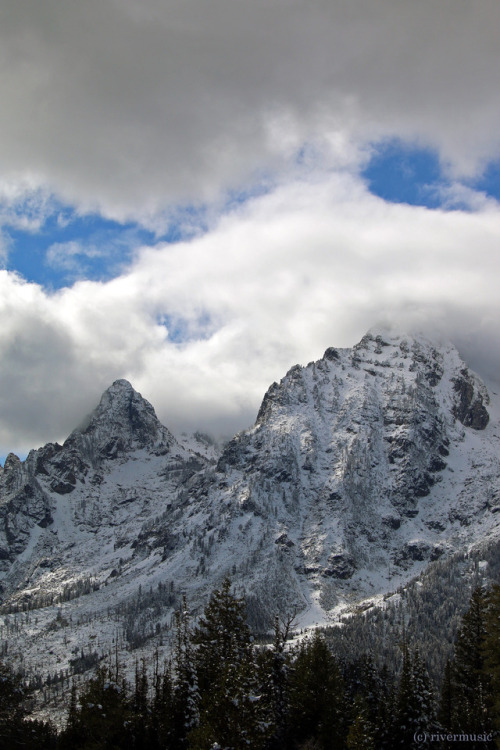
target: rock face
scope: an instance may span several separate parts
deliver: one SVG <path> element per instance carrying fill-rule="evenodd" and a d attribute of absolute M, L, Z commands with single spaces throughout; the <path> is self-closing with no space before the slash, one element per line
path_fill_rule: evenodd
<path fill-rule="evenodd" d="M 158 420 L 151 404 L 139 395 L 126 380 L 117 380 L 103 395 L 97 408 L 85 421 L 82 426 L 73 432 L 63 446 L 84 458 L 94 466 L 98 466 L 103 460 L 116 458 L 138 448 L 147 449 L 157 455 L 166 454 L 175 441 L 173 435 Z"/>
<path fill-rule="evenodd" d="M 240 508 L 252 509 L 254 516 L 268 517 L 271 498 L 274 527 L 293 541 L 293 550 L 279 547 L 283 567 L 294 572 L 295 581 L 306 576 L 309 587 L 297 586 L 300 591 L 306 590 L 327 610 L 344 596 L 370 594 L 391 581 L 400 580 L 473 536 L 482 525 L 498 527 L 490 511 L 492 496 L 498 497 L 498 443 L 493 431 L 483 434 L 489 424 L 488 393 L 479 379 L 465 367 L 454 347 L 437 347 L 425 339 L 368 334 L 351 350 L 327 349 L 322 359 L 305 367 L 294 366 L 279 384 L 274 383 L 266 393 L 254 428 L 237 436 L 226 447 L 217 465 L 218 473 L 239 477 L 239 493 L 245 498 Z M 263 589 L 257 592 L 262 601 L 266 596 Z M 480 478 L 477 467 L 482 466 L 485 474 Z"/>
<path fill-rule="evenodd" d="M 404 337 L 383 332 L 367 334 L 353 349 L 328 349 L 319 361 L 292 368 L 279 383 L 273 383 L 265 395 L 254 426 L 236 435 L 219 454 L 205 435 L 179 441 L 157 421 L 153 408 L 125 381 L 117 381 L 105 392 L 97 409 L 61 446 L 53 443 L 30 453 L 25 463 L 10 455 L 0 476 L 0 583 L 4 611 L 18 607 L 37 609 L 38 625 L 15 637 L 27 660 L 34 664 L 50 645 L 62 665 L 69 659 L 52 624 L 57 604 L 73 622 L 73 647 L 84 646 L 89 618 L 98 623 L 103 652 L 122 631 L 124 648 L 132 626 L 124 627 L 124 614 L 139 590 L 150 592 L 142 615 L 134 604 L 134 628 L 144 627 L 151 638 L 167 629 L 181 592 L 185 592 L 195 611 L 227 574 L 246 591 L 253 626 L 267 628 L 275 612 L 300 612 L 301 622 L 325 619 L 342 604 L 391 591 L 440 557 L 499 535 L 500 520 L 499 402 L 467 367 L 452 346 L 438 346 L 422 337 Z"/>
<path fill-rule="evenodd" d="M 55 536 L 60 539 L 62 531 L 54 526 L 54 516 L 64 514 L 66 518 L 65 531 L 91 527 L 100 523 L 105 515 L 116 514 L 124 488 L 119 482 L 113 483 L 113 477 L 121 472 L 133 475 L 133 467 L 142 457 L 144 464 L 138 478 L 149 467 L 155 477 L 155 460 L 164 457 L 161 463 L 167 473 L 169 466 L 177 466 L 191 474 L 207 464 L 200 455 L 187 451 L 179 445 L 171 433 L 157 419 L 153 407 L 124 380 L 118 380 L 104 393 L 98 406 L 79 428 L 73 431 L 63 445 L 49 443 L 41 449 L 30 452 L 24 463 L 11 453 L 7 458 L 0 480 L 0 562 L 0 576 L 9 581 L 9 561 L 13 563 L 13 582 L 17 582 L 18 557 L 39 536 L 32 555 L 35 559 L 41 540 L 49 540 L 48 547 L 52 549 Z M 104 481 L 107 492 L 106 502 L 98 503 L 99 488 Z M 40 536 L 36 529 L 48 529 L 47 534 Z M 74 492 L 78 499 L 72 502 L 70 496 Z M 176 481 L 169 483 L 169 490 L 176 486 Z"/>
<path fill-rule="evenodd" d="M 485 429 L 489 421 L 489 415 L 485 407 L 484 402 L 489 403 L 489 398 L 487 393 L 482 388 L 482 391 L 470 376 L 466 368 L 460 371 L 460 376 L 454 379 L 454 388 L 458 397 L 453 413 L 462 424 L 477 430 L 481 430 Z"/>

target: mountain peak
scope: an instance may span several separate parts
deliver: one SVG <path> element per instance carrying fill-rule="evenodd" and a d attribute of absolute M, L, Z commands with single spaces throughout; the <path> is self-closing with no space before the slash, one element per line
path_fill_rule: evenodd
<path fill-rule="evenodd" d="M 369 330 L 356 345 L 349 349 L 328 348 L 321 359 L 304 367 L 295 364 L 279 383 L 273 383 L 265 395 L 256 420 L 256 426 L 270 418 L 272 414 L 285 414 L 293 403 L 300 409 L 312 401 L 319 411 L 332 396 L 326 393 L 319 397 L 320 377 L 327 380 L 342 400 L 342 394 L 354 388 L 353 393 L 375 389 L 383 401 L 389 399 L 389 393 L 399 390 L 416 393 L 438 404 L 443 397 L 446 402 L 440 405 L 450 420 L 457 419 L 465 426 L 477 430 L 484 430 L 490 420 L 486 407 L 489 401 L 487 389 L 478 376 L 468 368 L 454 345 L 438 334 L 434 337 L 421 332 L 405 332 L 393 327 L 377 327 Z M 432 389 L 425 396 L 422 389 L 426 387 Z"/>
<path fill-rule="evenodd" d="M 99 405 L 92 415 L 101 417 L 105 415 L 109 418 L 109 411 L 115 412 L 117 416 L 122 411 L 129 412 L 131 403 L 133 403 L 142 410 L 146 411 L 156 417 L 153 407 L 142 395 L 133 388 L 129 381 L 122 379 L 117 379 L 104 392 L 101 397 Z"/>
<path fill-rule="evenodd" d="M 146 639 L 157 648 L 185 591 L 197 612 L 209 591 L 228 575 L 246 590 L 250 620 L 261 632 L 271 625 L 274 612 L 302 611 L 301 624 L 336 616 L 345 602 L 378 601 L 439 560 L 500 539 L 500 397 L 488 392 L 452 346 L 422 335 L 373 329 L 353 348 L 328 349 L 322 359 L 292 369 L 268 389 L 255 425 L 229 441 L 220 458 L 203 435 L 176 440 L 158 420 L 152 406 L 125 380 L 116 380 L 104 393 L 96 409 L 62 446 L 53 443 L 31 453 L 22 465 L 11 455 L 0 478 L 0 600 L 5 608 L 36 609 L 36 618 L 21 618 L 8 650 L 36 673 L 73 668 L 72 651 L 62 644 L 64 633 L 47 602 L 64 602 L 65 617 L 72 620 L 71 648 L 88 647 L 88 621 L 98 623 L 101 653 L 115 652 L 117 627 L 124 632 L 122 656 L 132 662 L 131 649 Z M 85 596 L 91 581 L 101 586 Z"/>
<path fill-rule="evenodd" d="M 69 437 L 65 444 L 82 443 L 86 453 L 103 458 L 113 458 L 122 453 L 137 448 L 150 448 L 167 451 L 175 439 L 168 430 L 159 421 L 152 405 L 124 379 L 118 379 L 104 392 L 97 407 Z"/>
<path fill-rule="evenodd" d="M 106 390 L 106 392 L 130 392 L 134 390 L 131 384 L 128 380 L 124 379 L 117 379 Z"/>

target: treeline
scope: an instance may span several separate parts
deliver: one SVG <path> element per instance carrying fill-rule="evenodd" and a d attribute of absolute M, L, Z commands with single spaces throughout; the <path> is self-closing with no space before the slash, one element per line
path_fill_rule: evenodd
<path fill-rule="evenodd" d="M 406 640 L 418 649 L 428 671 L 435 689 L 439 689 L 447 660 L 451 656 L 461 620 L 467 609 L 472 593 L 476 588 L 500 579 L 500 545 L 496 542 L 465 555 L 461 553 L 431 563 L 421 575 L 385 597 L 384 606 L 374 606 L 342 617 L 342 627 L 330 627 L 325 629 L 324 633 L 331 650 L 344 662 L 350 662 L 357 653 L 373 653 L 378 662 L 386 664 L 397 673 L 401 666 L 401 651 L 400 644 L 403 632 Z"/>
<path fill-rule="evenodd" d="M 39 592 L 21 600 L 5 604 L 0 606 L 0 614 L 14 614 L 28 612 L 55 605 L 67 602 L 100 589 L 100 585 L 97 579 L 91 576 L 87 576 L 74 582 L 70 583 L 64 585 L 62 591 L 57 593 L 51 592 Z"/>
<path fill-rule="evenodd" d="M 228 580 L 218 590 L 214 591 L 202 617 L 194 625 L 185 604 L 177 614 L 174 645 L 171 662 L 160 665 L 156 656 L 150 669 L 144 660 L 136 665 L 135 678 L 127 682 L 120 662 L 99 666 L 94 676 L 83 685 L 78 696 L 74 686 L 65 729 L 59 733 L 46 723 L 30 721 L 27 713 L 22 682 L 3 669 L 0 673 L 0 745 L 7 750 L 19 747 L 53 750 L 293 750 L 390 750 L 394 748 L 453 747 L 465 741 L 468 748 L 496 747 L 500 733 L 500 585 L 488 591 L 476 588 L 459 629 L 453 652 L 445 667 L 439 691 L 435 691 L 418 649 L 413 649 L 403 636 L 400 646 L 400 664 L 397 670 L 380 663 L 368 652 L 351 661 L 336 657 L 319 631 L 295 645 L 288 643 L 292 623 L 275 620 L 274 637 L 267 646 L 256 645 L 247 624 L 244 600 L 233 594 Z"/>

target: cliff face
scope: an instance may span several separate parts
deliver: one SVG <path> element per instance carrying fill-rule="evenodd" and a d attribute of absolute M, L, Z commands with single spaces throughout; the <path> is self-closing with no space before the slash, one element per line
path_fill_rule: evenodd
<path fill-rule="evenodd" d="M 4 612 L 15 607 L 37 609 L 37 626 L 15 637 L 26 658 L 33 663 L 50 647 L 65 663 L 69 658 L 52 623 L 56 604 L 73 624 L 75 647 L 86 640 L 89 618 L 98 623 L 103 651 L 124 627 L 124 613 L 140 591 L 150 590 L 151 603 L 134 615 L 137 628 L 143 621 L 151 637 L 167 629 L 182 591 L 196 610 L 226 574 L 246 592 L 254 624 L 264 628 L 275 612 L 300 612 L 301 622 L 325 620 L 340 605 L 389 592 L 439 558 L 498 536 L 500 515 L 499 403 L 451 346 L 438 346 L 423 338 L 370 333 L 352 350 L 327 349 L 323 358 L 304 367 L 295 366 L 266 392 L 254 426 L 234 437 L 218 455 L 203 436 L 180 442 L 157 420 L 153 408 L 125 381 L 117 381 L 105 392 L 98 407 L 62 445 L 51 444 L 30 453 L 25 463 L 10 455 L 0 476 L 0 571 Z"/>
<path fill-rule="evenodd" d="M 230 476 L 238 475 L 247 497 L 244 504 L 271 518 L 278 537 L 278 550 L 299 579 L 305 576 L 315 600 L 328 609 L 344 596 L 369 594 L 405 578 L 429 562 L 497 527 L 496 514 L 499 496 L 497 431 L 490 422 L 489 408 L 490 398 L 483 383 L 465 366 L 453 346 L 437 347 L 425 339 L 367 334 L 353 350 L 328 349 L 322 359 L 305 367 L 294 366 L 279 384 L 274 383 L 265 396 L 254 428 L 236 437 L 224 450 L 217 471 Z"/>

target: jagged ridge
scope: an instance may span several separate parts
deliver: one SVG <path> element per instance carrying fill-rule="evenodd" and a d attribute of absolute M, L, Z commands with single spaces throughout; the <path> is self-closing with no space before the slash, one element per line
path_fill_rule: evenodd
<path fill-rule="evenodd" d="M 302 611 L 301 622 L 324 620 L 347 602 L 383 595 L 425 568 L 429 562 L 498 535 L 500 515 L 498 400 L 468 368 L 451 345 L 436 345 L 424 338 L 372 332 L 352 349 L 328 349 L 319 361 L 293 368 L 266 392 L 254 426 L 233 438 L 216 461 L 203 455 L 202 440 L 178 442 L 158 421 L 151 406 L 125 381 L 116 381 L 104 395 L 96 411 L 60 446 L 52 443 L 30 454 L 24 463 L 9 456 L 0 481 L 0 569 L 4 606 L 35 606 L 50 594 L 60 598 L 62 590 L 89 591 L 85 581 L 92 580 L 100 589 L 61 604 L 75 624 L 72 646 L 85 641 L 89 614 L 99 619 L 103 650 L 123 624 L 123 613 L 140 585 L 158 602 L 152 632 L 167 630 L 180 591 L 186 592 L 195 610 L 227 573 L 246 590 L 253 626 L 266 627 L 275 611 Z M 28 641 L 18 641 L 34 665 L 41 648 L 52 648 L 66 664 L 67 653 L 62 654 L 56 629 L 50 629 L 55 609 L 45 606 Z M 167 581 L 172 596 L 155 598 Z M 136 630 L 147 621 L 135 616 Z"/>

